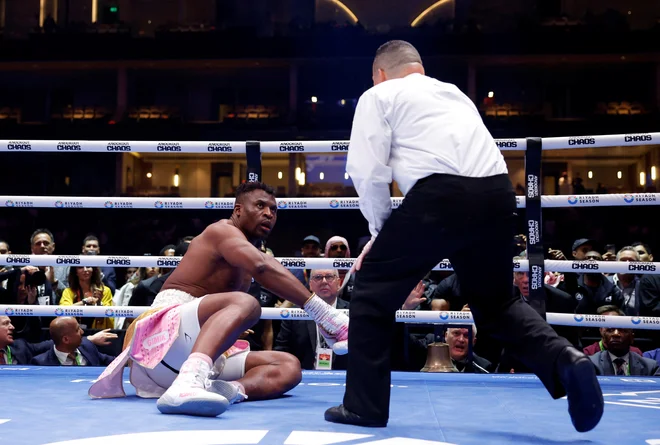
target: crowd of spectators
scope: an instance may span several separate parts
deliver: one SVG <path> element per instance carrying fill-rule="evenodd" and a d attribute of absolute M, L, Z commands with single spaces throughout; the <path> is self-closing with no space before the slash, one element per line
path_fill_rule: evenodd
<path fill-rule="evenodd" d="M 154 267 L 126 268 L 71 266 L 46 267 L 24 266 L 5 266 L 0 272 L 0 304 L 83 306 L 149 306 L 173 269 Z M 41 317 L 1 316 L 0 321 L 0 364 L 76 365 L 104 366 L 121 351 L 122 338 L 132 319 L 105 317 Z M 584 273 L 546 272 L 544 283 L 547 312 L 603 316 L 660 317 L 660 275 L 626 273 L 608 274 L 588 270 Z M 486 332 L 473 325 L 447 328 L 441 324 L 395 323 L 390 341 L 394 342 L 393 365 L 398 370 L 419 371 L 424 365 L 429 344 L 447 342 L 455 371 L 482 373 L 525 373 L 529 370 Z M 660 375 L 660 336 L 656 330 L 554 326 L 556 331 L 590 356 L 601 375 Z M 250 342 L 252 350 L 276 350 L 290 352 L 299 359 L 304 369 L 316 369 L 318 351 L 328 347 L 312 321 L 287 320 L 283 321 L 261 320 L 241 336 Z M 469 311 L 469 305 L 455 274 L 445 271 L 430 271 L 405 298 L 401 310 L 444 311 Z M 555 260 L 636 262 L 640 264 L 653 262 L 653 251 L 647 243 L 636 241 L 619 248 L 584 238 L 573 241 L 570 253 L 549 247 L 547 257 Z M 340 309 L 349 309 L 355 276 L 346 269 L 289 269 L 299 281 L 330 304 Z M 336 259 L 356 257 L 369 239 L 362 237 L 352 250 L 346 238 L 335 235 L 322 242 L 318 236 L 311 234 L 302 239 L 292 255 L 303 259 L 324 257 Z M 56 254 L 56 239 L 50 230 L 41 227 L 29 239 L 31 255 Z M 248 292 L 264 307 L 290 308 L 294 306 L 253 282 Z M 165 245 L 156 254 L 160 256 L 183 256 L 194 239 L 192 234 Z M 529 299 L 529 277 L 527 272 L 512 272 L 512 298 Z M 78 255 L 98 255 L 102 253 L 99 239 L 92 234 L 83 239 Z M 520 234 L 514 238 L 516 260 L 526 259 L 526 236 Z M 12 244 L 20 244 L 20 240 L 0 241 L 0 254 L 22 253 L 12 251 Z M 331 362 L 332 369 L 345 370 L 347 358 L 333 355 Z M 276 255 L 264 242 L 261 247 L 266 254 Z M 476 266 L 473 279 L 479 279 Z"/>

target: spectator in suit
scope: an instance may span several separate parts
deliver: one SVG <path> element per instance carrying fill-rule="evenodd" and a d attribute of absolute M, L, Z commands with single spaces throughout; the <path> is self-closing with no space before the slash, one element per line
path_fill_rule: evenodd
<path fill-rule="evenodd" d="M 445 341 L 448 345 L 451 359 L 454 366 L 459 372 L 470 373 L 489 373 L 493 371 L 493 365 L 487 360 L 473 353 L 471 361 L 468 357 L 468 328 L 447 328 L 445 335 Z M 473 323 L 472 328 L 473 340 L 473 345 L 476 344 L 477 336 L 477 328 Z"/>
<path fill-rule="evenodd" d="M 50 323 L 50 334 L 55 344 L 45 352 L 36 356 L 31 360 L 31 364 L 42 366 L 107 366 L 113 361 L 115 357 L 103 354 L 99 352 L 95 345 L 90 342 L 87 338 L 83 338 L 83 331 L 78 322 L 74 317 L 57 317 Z"/>
<path fill-rule="evenodd" d="M 54 342 L 50 340 L 37 343 L 30 343 L 23 339 L 14 339 L 13 336 L 14 327 L 9 317 L 5 316 L 0 316 L 0 365 L 29 365 L 33 357 L 46 352 L 54 346 Z M 104 346 L 109 345 L 111 341 L 119 337 L 115 334 L 104 330 L 86 338 L 97 346 Z"/>
<path fill-rule="evenodd" d="M 612 328 L 600 328 L 601 337 L 605 350 L 600 351 L 589 357 L 595 366 L 598 375 L 639 376 L 649 376 L 660 375 L 660 367 L 657 362 L 649 358 L 643 357 L 635 352 L 631 351 L 631 346 L 634 340 L 634 333 L 632 329 Z M 613 308 L 612 315 L 625 316 L 624 312 L 617 308 Z"/>
<path fill-rule="evenodd" d="M 316 324 L 313 320 L 298 321 L 294 320 L 284 320 L 275 342 L 274 350 L 288 352 L 296 356 L 301 364 L 301 368 L 309 370 L 318 369 L 328 369 L 327 365 L 324 367 L 319 358 L 329 350 L 330 360 L 330 369 L 341 370 L 346 370 L 347 355 L 339 356 L 335 355 L 319 333 Z M 311 270 L 310 279 L 310 286 L 312 291 L 327 303 L 338 309 L 348 309 L 350 303 L 337 298 L 340 282 L 338 271 L 334 269 L 326 270 Z"/>
<path fill-rule="evenodd" d="M 590 356 L 595 354 L 599 352 L 607 350 L 607 344 L 601 337 L 601 340 L 590 345 L 584 348 L 583 351 L 585 354 Z M 618 307 L 611 305 L 606 305 L 598 308 L 597 313 L 604 316 L 614 316 L 623 315 L 622 311 Z M 642 355 L 642 351 L 636 347 L 631 344 L 630 351 Z M 602 328 L 600 331 L 602 337 Z"/>
<path fill-rule="evenodd" d="M 640 312 L 639 286 L 640 278 L 634 274 L 629 273 L 627 274 L 618 273 L 608 276 L 608 280 L 614 284 L 621 292 L 624 300 L 624 305 L 621 309 L 629 316 L 638 316 Z M 640 256 L 633 246 L 624 246 L 616 255 L 616 261 L 629 262 L 636 262 L 640 261 Z"/>

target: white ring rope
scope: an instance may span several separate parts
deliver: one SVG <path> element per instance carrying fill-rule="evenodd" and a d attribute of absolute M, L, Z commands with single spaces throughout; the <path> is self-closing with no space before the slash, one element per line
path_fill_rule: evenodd
<path fill-rule="evenodd" d="M 15 152 L 27 151 L 34 152 L 109 152 L 113 153 L 122 152 L 193 153 L 246 153 L 246 142 L 232 141 L 89 141 L 33 140 L 0 140 L 0 152 L 6 151 Z M 585 148 L 594 148 L 619 146 L 651 145 L 660 141 L 660 133 L 643 133 L 641 134 L 629 134 L 559 137 L 542 138 L 543 149 Z M 260 141 L 261 153 L 339 153 L 348 151 L 349 141 Z M 526 139 L 495 139 L 500 150 L 526 150 Z"/>
<path fill-rule="evenodd" d="M 50 196 L 18 196 L 0 195 L 0 207 L 21 208 L 59 208 L 63 209 L 76 208 L 119 209 L 177 209 L 212 210 L 222 209 L 229 210 L 233 209 L 235 198 L 182 198 L 160 197 L 92 197 Z M 553 208 L 623 206 L 651 206 L 660 204 L 660 193 L 631 193 L 627 194 L 582 195 L 554 195 L 542 196 L 541 202 L 543 208 Z M 359 199 L 342 197 L 322 198 L 277 198 L 278 210 L 328 210 L 359 209 Z M 516 196 L 517 208 L 526 208 L 525 196 Z M 393 208 L 399 208 L 404 198 L 396 197 L 391 199 Z"/>
<path fill-rule="evenodd" d="M 71 266 L 78 267 L 82 266 L 99 267 L 111 266 L 116 267 L 161 267 L 170 268 L 177 267 L 182 257 L 170 256 L 119 256 L 85 255 L 11 255 L 0 255 L 0 265 L 19 266 Z M 585 273 L 620 273 L 651 274 L 660 273 L 660 262 L 628 262 L 606 261 L 567 261 L 545 260 L 545 271 Z M 284 257 L 275 259 L 288 269 L 340 269 L 347 270 L 351 268 L 356 259 L 352 258 L 332 258 Z M 529 272 L 529 260 L 512 260 L 512 270 L 518 272 Z M 453 267 L 449 261 L 442 261 L 431 270 L 453 271 Z"/>
<path fill-rule="evenodd" d="M 85 317 L 97 317 L 101 318 L 116 317 L 134 318 L 152 308 L 147 306 L 72 306 L 27 305 L 0 305 L 0 314 L 10 316 L 38 316 L 49 317 L 62 316 Z M 644 317 L 610 316 L 556 313 L 547 313 L 546 318 L 549 324 L 555 325 L 579 327 L 601 327 L 645 329 L 655 330 L 660 329 L 660 317 Z M 474 323 L 472 313 L 465 311 L 428 311 L 400 310 L 396 313 L 396 322 L 415 323 L 469 325 Z M 274 308 L 262 308 L 261 320 L 309 320 L 313 319 L 302 309 L 296 308 L 283 309 Z M 341 310 L 348 314 L 350 310 Z"/>

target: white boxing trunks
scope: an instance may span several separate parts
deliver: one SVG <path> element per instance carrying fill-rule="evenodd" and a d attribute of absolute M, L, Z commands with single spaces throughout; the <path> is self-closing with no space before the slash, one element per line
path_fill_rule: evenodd
<path fill-rule="evenodd" d="M 159 292 L 151 307 L 165 306 L 180 303 L 180 317 L 179 335 L 161 362 L 153 369 L 142 368 L 148 377 L 161 388 L 169 388 L 177 376 L 182 365 L 190 355 L 194 344 L 201 330 L 199 323 L 198 310 L 200 303 L 206 297 L 196 298 L 185 292 L 173 289 L 169 289 Z M 228 357 L 218 379 L 228 381 L 238 380 L 244 376 L 247 353 L 241 353 Z"/>

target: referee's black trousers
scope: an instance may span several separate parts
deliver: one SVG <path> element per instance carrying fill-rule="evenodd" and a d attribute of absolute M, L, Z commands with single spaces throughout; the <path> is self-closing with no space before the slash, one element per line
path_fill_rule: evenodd
<path fill-rule="evenodd" d="M 468 302 L 478 329 L 487 331 L 500 340 L 507 349 L 537 375 L 554 399 L 566 395 L 555 370 L 555 362 L 560 352 L 571 343 L 559 336 L 532 307 L 513 296 L 513 266 L 516 204 L 514 191 L 507 174 L 484 178 L 470 178 L 436 174 L 420 180 L 409 192 L 400 207 L 392 212 L 364 260 L 360 271 L 356 274 L 350 309 L 349 344 L 346 391 L 343 404 L 350 411 L 371 420 L 389 420 L 391 373 L 390 355 L 395 314 L 417 283 L 442 259 L 449 258 L 458 277 L 461 290 Z"/>

